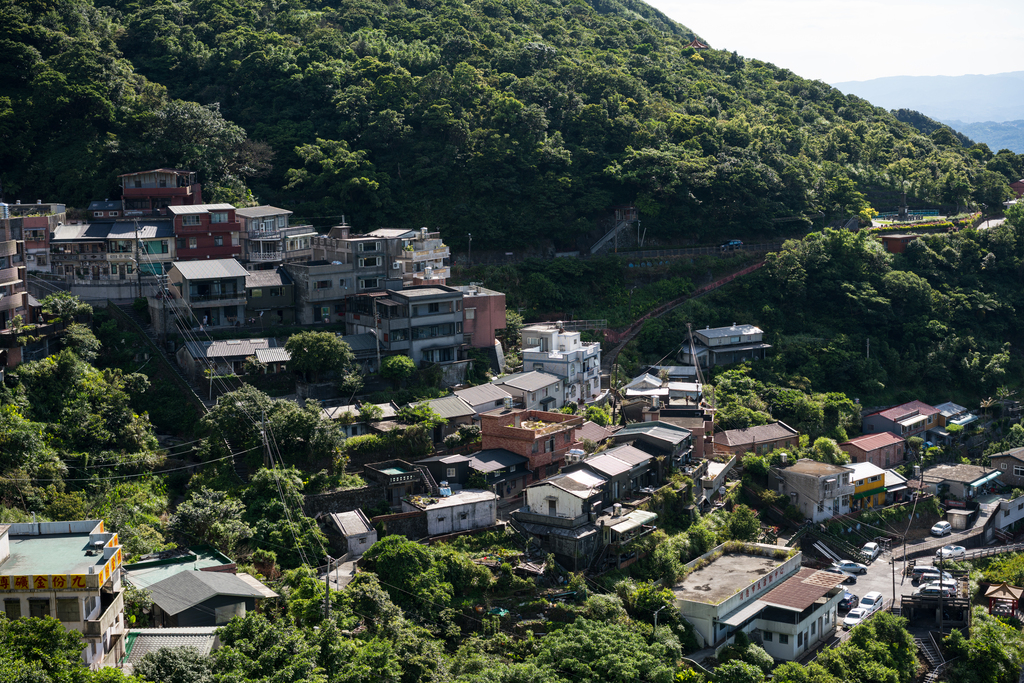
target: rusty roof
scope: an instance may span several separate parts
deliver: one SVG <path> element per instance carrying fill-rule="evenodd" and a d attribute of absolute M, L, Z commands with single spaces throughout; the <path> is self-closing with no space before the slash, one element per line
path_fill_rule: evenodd
<path fill-rule="evenodd" d="M 802 611 L 812 605 L 845 579 L 845 575 L 808 568 L 801 568 L 799 572 L 765 595 L 760 599 L 765 603 L 787 609 Z"/>

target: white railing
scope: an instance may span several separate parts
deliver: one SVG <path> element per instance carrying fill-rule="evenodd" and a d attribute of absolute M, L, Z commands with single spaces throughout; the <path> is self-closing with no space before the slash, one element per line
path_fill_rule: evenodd
<path fill-rule="evenodd" d="M 248 255 L 251 261 L 278 261 L 283 260 L 283 252 L 253 252 Z"/>

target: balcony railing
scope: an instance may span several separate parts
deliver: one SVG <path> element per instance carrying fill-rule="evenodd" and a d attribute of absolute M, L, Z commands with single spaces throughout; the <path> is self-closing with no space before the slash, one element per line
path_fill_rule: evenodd
<path fill-rule="evenodd" d="M 123 591 L 117 594 L 103 612 L 98 619 L 90 620 L 86 620 L 83 634 L 87 636 L 99 637 L 103 635 L 110 627 L 114 625 L 120 615 L 123 620 Z"/>
<path fill-rule="evenodd" d="M 233 292 L 214 294 L 203 294 L 189 295 L 188 300 L 190 304 L 209 302 L 215 301 L 220 302 L 241 299 L 244 303 L 246 296 L 244 291 L 242 292 Z"/>
<path fill-rule="evenodd" d="M 252 231 L 248 232 L 248 238 L 251 240 L 279 240 L 281 236 L 280 232 L 276 230 L 271 230 L 269 231 L 265 230 L 263 231 Z"/>
<path fill-rule="evenodd" d="M 253 261 L 261 261 L 265 262 L 270 261 L 279 261 L 283 260 L 284 252 L 251 252 L 249 255 L 249 259 Z"/>

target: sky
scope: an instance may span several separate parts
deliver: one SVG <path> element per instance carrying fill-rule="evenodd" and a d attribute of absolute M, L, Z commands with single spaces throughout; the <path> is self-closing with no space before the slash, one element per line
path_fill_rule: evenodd
<path fill-rule="evenodd" d="M 1019 59 L 1024 42 L 1024 19 L 1021 15 L 1022 0 L 706 0 L 697 3 L 680 0 L 645 0 L 675 21 L 689 28 L 716 49 L 724 49 L 784 67 L 805 78 L 832 83 L 866 80 L 889 76 L 951 76 L 1000 73 L 1021 70 Z"/>

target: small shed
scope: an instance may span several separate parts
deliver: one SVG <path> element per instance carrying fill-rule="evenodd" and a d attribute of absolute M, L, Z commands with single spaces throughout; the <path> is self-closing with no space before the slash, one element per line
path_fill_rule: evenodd
<path fill-rule="evenodd" d="M 235 616 L 244 617 L 247 612 L 255 609 L 257 599 L 277 595 L 253 578 L 234 574 L 184 570 L 148 587 L 154 604 L 154 620 L 159 627 L 221 626 L 227 623 Z"/>
<path fill-rule="evenodd" d="M 358 556 L 362 554 L 377 541 L 377 532 L 361 509 L 356 509 L 351 511 L 330 514 L 330 518 L 333 528 L 342 536 L 345 552 Z"/>
<path fill-rule="evenodd" d="M 991 585 L 986 591 L 985 596 L 988 600 L 988 613 L 991 615 L 1016 616 L 1021 596 L 1024 592 L 1024 588 L 1012 586 L 1005 583 Z"/>
<path fill-rule="evenodd" d="M 946 512 L 946 516 L 953 529 L 958 530 L 963 530 L 968 527 L 971 516 L 975 513 L 971 510 L 948 509 Z"/>

